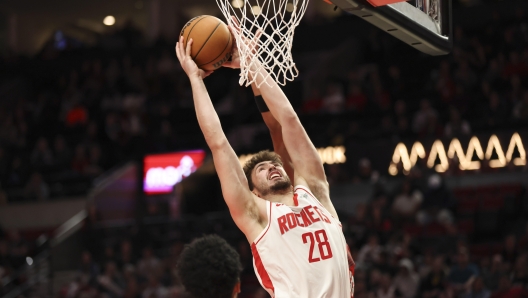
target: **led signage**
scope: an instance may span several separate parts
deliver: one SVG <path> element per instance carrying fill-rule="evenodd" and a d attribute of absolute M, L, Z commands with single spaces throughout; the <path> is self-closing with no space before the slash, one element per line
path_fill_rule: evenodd
<path fill-rule="evenodd" d="M 198 150 L 194 151 L 189 151 L 163 154 L 149 155 L 144 158 L 144 166 L 143 189 L 146 194 L 159 194 L 170 193 L 174 185 L 182 181 L 182 179 L 188 176 L 201 166 L 205 157 L 205 152 L 202 150 Z"/>
<path fill-rule="evenodd" d="M 479 139 L 475 136 L 471 138 L 465 151 L 459 139 L 452 139 L 447 150 L 447 152 L 442 141 L 436 140 L 427 154 L 423 145 L 419 142 L 415 142 L 411 148 L 410 155 L 407 147 L 402 143 L 397 144 L 393 154 L 392 160 L 388 169 L 389 174 L 394 175 L 398 175 L 398 164 L 401 163 L 404 174 L 408 174 L 419 158 L 423 159 L 427 158 L 426 163 L 429 168 L 433 168 L 440 173 L 445 172 L 449 167 L 449 159 L 457 158 L 460 170 L 477 170 L 481 168 L 481 161 L 487 160 L 490 168 L 501 168 L 511 163 L 517 166 L 522 166 L 526 165 L 526 152 L 521 138 L 518 133 L 514 133 L 511 138 L 506 151 L 505 152 L 497 136 L 493 134 L 488 140 L 485 152 Z M 519 156 L 514 158 L 515 149 L 517 149 Z M 439 163 L 435 162 L 439 159 Z M 494 156 L 493 152 L 497 153 Z"/>

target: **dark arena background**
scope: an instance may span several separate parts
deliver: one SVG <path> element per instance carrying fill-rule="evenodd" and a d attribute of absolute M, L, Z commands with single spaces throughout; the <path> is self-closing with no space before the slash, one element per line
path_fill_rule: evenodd
<path fill-rule="evenodd" d="M 221 195 L 220 184 L 195 115 L 189 81 L 175 56 L 174 47 L 181 28 L 191 17 L 208 13 L 223 18 L 213 0 L 77 0 L 4 0 L 0 2 L 0 297 L 185 297 L 176 271 L 178 258 L 185 244 L 205 234 L 219 234 L 238 251 L 243 267 L 240 297 L 268 297 L 255 276 L 249 244 L 232 220 Z M 356 264 L 355 298 L 456 298 L 495 298 L 528 297 L 528 79 L 528 2 L 524 0 L 453 0 L 453 48 L 449 55 L 429 57 L 368 23 L 319 0 L 313 0 L 295 33 L 292 52 L 301 76 L 283 88 L 324 161 L 331 194 Z M 224 67 L 204 80 L 229 140 L 242 162 L 255 152 L 272 148 L 270 136 L 256 107 L 250 88 L 238 86 L 238 72 Z"/>

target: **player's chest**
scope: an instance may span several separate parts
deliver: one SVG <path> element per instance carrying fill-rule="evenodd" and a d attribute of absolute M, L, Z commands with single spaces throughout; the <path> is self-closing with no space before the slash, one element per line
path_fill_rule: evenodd
<path fill-rule="evenodd" d="M 331 229 L 335 228 L 335 224 L 333 220 L 326 210 L 325 210 L 319 206 L 312 204 L 303 204 L 300 202 L 299 206 L 295 207 L 288 206 L 281 204 L 273 204 L 272 209 L 271 225 L 277 233 L 283 236 L 290 234 L 296 234 L 308 230 L 314 230 L 322 228 L 325 229 Z"/>

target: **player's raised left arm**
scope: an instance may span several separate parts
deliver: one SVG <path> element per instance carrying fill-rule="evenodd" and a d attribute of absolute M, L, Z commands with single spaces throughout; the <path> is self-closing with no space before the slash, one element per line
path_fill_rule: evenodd
<path fill-rule="evenodd" d="M 299 183 L 305 182 L 311 190 L 321 202 L 325 201 L 329 201 L 329 189 L 324 170 L 322 161 L 315 147 L 308 136 L 297 115 L 289 101 L 279 86 L 273 80 L 269 79 L 270 85 L 265 83 L 261 85 L 260 91 L 264 99 L 272 114 L 281 126 L 283 140 L 292 162 L 297 177 L 305 181 L 299 181 Z M 257 77 L 257 84 L 259 83 Z"/>
<path fill-rule="evenodd" d="M 277 121 L 269 110 L 262 98 L 259 88 L 253 83 L 251 87 L 254 94 L 257 105 L 263 119 L 270 132 L 271 137 L 275 153 L 279 154 L 283 163 L 284 170 L 285 170 L 288 176 L 294 183 L 294 169 L 289 155 L 284 143 L 282 133 L 282 128 L 279 122 Z"/>
<path fill-rule="evenodd" d="M 337 213 L 330 200 L 329 195 L 329 187 L 324 170 L 322 161 L 315 147 L 308 136 L 297 115 L 289 101 L 279 86 L 258 63 L 250 63 L 251 72 L 255 74 L 255 82 L 262 96 L 274 118 L 279 122 L 285 147 L 290 157 L 295 173 L 295 184 L 299 184 L 307 186 L 314 194 L 317 198 L 333 216 L 337 218 Z M 239 34 L 240 30 L 238 22 L 234 21 L 229 23 L 233 34 Z M 252 39 L 248 44 L 242 46 L 254 46 L 255 42 Z"/>

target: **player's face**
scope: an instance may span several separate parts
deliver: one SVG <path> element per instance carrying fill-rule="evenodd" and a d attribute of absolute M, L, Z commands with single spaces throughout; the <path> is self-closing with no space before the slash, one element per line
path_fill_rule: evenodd
<path fill-rule="evenodd" d="M 265 196 L 269 194 L 283 193 L 290 190 L 291 186 L 291 182 L 284 169 L 279 163 L 274 163 L 270 161 L 265 161 L 256 165 L 253 171 L 253 181 L 254 187 L 261 196 Z"/>

